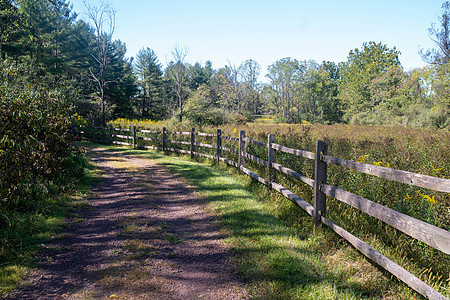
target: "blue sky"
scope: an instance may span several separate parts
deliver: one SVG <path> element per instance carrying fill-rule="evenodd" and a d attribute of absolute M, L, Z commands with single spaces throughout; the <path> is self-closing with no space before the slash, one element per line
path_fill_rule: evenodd
<path fill-rule="evenodd" d="M 400 60 L 406 71 L 412 68 L 425 66 L 418 53 L 418 49 L 434 47 L 427 30 L 433 22 L 437 23 L 443 1 L 439 0 L 358 0 L 318 0 L 298 1 L 278 0 L 267 1 L 263 0 L 222 0 L 109 0 L 117 12 L 115 37 L 126 43 L 129 57 L 134 56 L 142 47 L 148 47 L 154 50 L 163 66 L 171 57 L 170 51 L 177 44 L 189 49 L 187 61 L 191 63 L 199 62 L 203 64 L 208 60 L 212 61 L 214 69 L 222 67 L 229 61 L 237 66 L 247 59 L 253 59 L 261 64 L 263 76 L 268 66 L 280 58 L 291 57 L 299 60 L 314 59 L 320 63 L 324 60 L 337 62 L 345 61 L 350 50 L 361 47 L 364 42 L 372 41 L 385 43 L 391 48 L 395 46 L 401 53 Z M 69 0 L 73 5 L 73 10 L 83 17 L 84 6 L 82 0 Z M 94 5 L 101 0 L 86 0 Z"/>

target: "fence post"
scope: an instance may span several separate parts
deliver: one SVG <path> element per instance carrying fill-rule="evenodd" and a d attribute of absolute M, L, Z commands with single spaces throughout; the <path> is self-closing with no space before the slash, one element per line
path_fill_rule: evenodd
<path fill-rule="evenodd" d="M 136 126 L 133 126 L 132 130 L 134 131 L 132 131 L 133 137 L 133 148 L 136 148 L 137 144 L 136 133 Z"/>
<path fill-rule="evenodd" d="M 320 140 L 316 140 L 315 156 L 314 187 L 314 217 L 313 215 L 314 223 L 314 234 L 318 233 L 321 222 L 321 216 L 326 216 L 326 196 L 321 190 L 322 185 L 326 183 L 327 175 L 327 163 L 323 161 L 323 155 L 327 155 L 328 145 L 326 142 Z"/>
<path fill-rule="evenodd" d="M 219 164 L 220 163 L 221 151 L 222 144 L 221 129 L 217 129 L 217 164 Z"/>
<path fill-rule="evenodd" d="M 113 143 L 113 126 L 111 123 L 109 126 L 109 142 L 111 146 Z"/>
<path fill-rule="evenodd" d="M 272 163 L 276 163 L 276 150 L 272 148 L 272 143 L 276 143 L 276 138 L 274 134 L 269 134 L 268 137 L 268 179 L 269 183 L 268 188 L 270 191 L 271 187 L 271 183 L 276 181 L 275 173 L 273 169 Z"/>
<path fill-rule="evenodd" d="M 239 136 L 239 145 L 238 164 L 238 169 L 240 173 L 241 171 L 241 167 L 244 167 L 244 164 L 245 160 L 243 154 L 245 151 L 245 140 L 244 142 L 245 135 L 245 131 L 243 130 L 241 130 Z"/>
<path fill-rule="evenodd" d="M 166 151 L 167 145 L 167 131 L 166 127 L 163 127 L 162 138 L 163 139 L 162 144 L 163 151 Z"/>
<path fill-rule="evenodd" d="M 190 149 L 190 155 L 191 159 L 194 158 L 194 154 L 195 148 L 194 149 L 195 137 L 195 128 L 192 128 L 191 131 Z"/>

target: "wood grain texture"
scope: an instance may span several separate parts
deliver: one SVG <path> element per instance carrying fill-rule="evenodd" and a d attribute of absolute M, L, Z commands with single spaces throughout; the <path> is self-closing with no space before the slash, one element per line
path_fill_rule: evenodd
<path fill-rule="evenodd" d="M 285 147 L 281 145 L 274 143 L 271 145 L 273 149 L 283 152 L 293 154 L 297 156 L 298 156 L 310 159 L 315 159 L 315 155 L 314 152 L 312 152 Z"/>
<path fill-rule="evenodd" d="M 253 144 L 259 146 L 267 148 L 267 143 L 262 142 L 248 138 L 244 138 L 244 140 L 245 142 Z"/>
<path fill-rule="evenodd" d="M 409 216 L 377 203 L 339 188 L 325 184 L 320 189 L 328 196 L 334 198 L 376 218 L 414 238 L 419 240 L 447 254 L 450 254 L 450 232 Z"/>
<path fill-rule="evenodd" d="M 293 202 L 308 213 L 311 217 L 314 213 L 314 207 L 309 203 L 299 197 L 279 184 L 272 182 L 271 184 L 273 189 L 274 189 Z"/>
<path fill-rule="evenodd" d="M 309 178 L 308 177 L 297 172 L 291 169 L 281 165 L 277 163 L 273 163 L 272 165 L 274 169 L 275 169 L 287 175 L 295 178 L 312 187 L 314 186 L 314 180 Z"/>
<path fill-rule="evenodd" d="M 324 155 L 323 160 L 328 163 L 372 175 L 384 178 L 390 180 L 425 188 L 441 192 L 450 193 L 450 180 L 405 171 L 368 164 L 347 160 L 326 155 Z"/>
<path fill-rule="evenodd" d="M 444 300 L 448 300 L 447 298 L 432 288 L 415 276 L 368 245 L 358 238 L 329 220 L 322 216 L 321 221 L 340 236 L 352 244 L 357 249 L 367 257 L 405 283 L 423 296 L 428 299 Z"/>

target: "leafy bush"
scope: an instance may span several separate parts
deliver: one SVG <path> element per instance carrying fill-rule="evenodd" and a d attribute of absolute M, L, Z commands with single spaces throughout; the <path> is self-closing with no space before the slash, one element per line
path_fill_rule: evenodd
<path fill-rule="evenodd" d="M 30 212 L 37 211 L 42 205 L 41 201 L 50 193 L 66 187 L 72 177 L 82 174 L 83 170 L 78 150 L 71 145 L 70 118 L 70 106 L 65 99 L 63 90 L 46 88 L 42 83 L 38 83 L 31 79 L 29 66 L 11 64 L 6 61 L 0 61 L 0 205 L 0 229 L 7 224 L 7 216 L 11 211 L 22 212 Z"/>

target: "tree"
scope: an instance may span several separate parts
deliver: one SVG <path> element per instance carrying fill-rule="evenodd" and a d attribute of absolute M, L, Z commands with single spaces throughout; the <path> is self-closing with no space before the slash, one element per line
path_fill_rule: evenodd
<path fill-rule="evenodd" d="M 229 77 L 231 81 L 232 86 L 233 86 L 235 101 L 237 105 L 237 114 L 241 114 L 242 98 L 242 89 L 240 85 L 239 78 L 239 68 L 237 67 L 229 61 L 228 60 L 228 64 L 226 67 L 230 76 Z"/>
<path fill-rule="evenodd" d="M 345 113 L 345 118 L 349 121 L 356 113 L 363 112 L 369 112 L 379 104 L 379 99 L 373 97 L 369 88 L 372 81 L 387 71 L 391 66 L 401 66 L 400 62 L 398 57 L 400 53 L 395 47 L 391 49 L 380 43 L 371 42 L 364 43 L 361 50 L 357 49 L 351 50 L 346 62 L 341 65 L 341 80 L 338 88 L 339 92 L 339 97 L 342 102 Z"/>
<path fill-rule="evenodd" d="M 171 52 L 173 60 L 169 64 L 165 72 L 171 84 L 172 90 L 176 95 L 178 104 L 179 112 L 179 121 L 182 122 L 183 118 L 183 107 L 185 104 L 185 99 L 186 89 L 185 85 L 187 80 L 188 70 L 187 64 L 184 62 L 188 52 L 187 48 L 179 46 L 175 46 Z"/>
<path fill-rule="evenodd" d="M 20 25 L 20 19 L 17 7 L 13 0 L 1 0 L 0 3 L 0 59 L 4 56 L 2 51 L 4 43 L 6 43 L 9 41 L 9 37 L 15 33 L 18 29 Z"/>
<path fill-rule="evenodd" d="M 435 23 L 432 23 L 431 27 L 428 29 L 429 35 L 432 40 L 436 45 L 438 49 L 428 49 L 427 51 L 421 50 L 420 53 L 422 55 L 422 59 L 426 62 L 432 64 L 442 65 L 448 63 L 450 59 L 450 1 L 445 1 L 442 5 L 442 15 L 439 17 L 440 27 L 437 27 Z"/>
<path fill-rule="evenodd" d="M 435 113 L 433 124 L 436 127 L 444 128 L 450 126 L 450 120 L 449 116 L 450 106 L 450 26 L 450 1 L 445 1 L 442 5 L 442 15 L 439 17 L 440 27 L 437 27 L 435 23 L 428 29 L 430 38 L 433 40 L 437 47 L 437 49 L 430 49 L 424 52 L 422 48 L 421 53 L 423 60 L 432 65 L 431 71 L 434 75 L 432 81 L 432 97 L 430 100 L 434 103 L 433 110 Z"/>
<path fill-rule="evenodd" d="M 133 114 L 132 100 L 137 92 L 136 77 L 133 73 L 132 68 L 132 60 L 125 57 L 126 51 L 126 47 L 124 43 L 119 40 L 117 40 L 112 43 L 111 52 L 108 54 L 109 58 L 109 63 L 106 70 L 106 80 L 110 82 L 105 89 L 105 97 L 111 109 L 112 117 L 115 118 L 122 118 L 131 117 Z"/>
<path fill-rule="evenodd" d="M 162 74 L 162 68 L 156 55 L 152 49 L 148 48 L 142 48 L 137 54 L 136 59 L 134 62 L 133 67 L 138 80 L 138 84 L 140 88 L 140 97 L 142 100 L 142 104 L 141 117 L 149 117 L 154 119 L 158 119 L 163 115 L 162 111 Z"/>
<path fill-rule="evenodd" d="M 106 79 L 106 72 L 108 64 L 108 52 L 112 42 L 112 38 L 115 28 L 115 12 L 111 4 L 105 3 L 102 2 L 99 6 L 93 6 L 84 1 L 84 3 L 86 10 L 85 15 L 93 27 L 95 39 L 95 49 L 92 55 L 96 64 L 96 70 L 90 69 L 90 74 L 97 84 L 100 103 L 100 112 L 101 122 L 104 126 L 106 122 L 106 98 L 105 91 L 107 84 L 113 82 Z"/>
<path fill-rule="evenodd" d="M 269 84 L 272 90 L 275 94 L 270 98 L 276 101 L 277 113 L 280 108 L 281 118 L 288 122 L 292 122 L 293 118 L 294 94 L 295 96 L 294 86 L 296 82 L 304 72 L 298 60 L 287 57 L 277 61 L 268 67 L 268 73 L 266 76 L 269 80 Z"/>
<path fill-rule="evenodd" d="M 201 85 L 209 85 L 213 74 L 212 64 L 210 60 L 205 63 L 205 67 L 202 67 L 200 63 L 198 62 L 197 62 L 193 65 L 189 67 L 188 74 L 189 74 L 188 79 L 188 83 L 187 83 L 190 89 L 190 90 L 194 91 L 198 89 Z"/>
<path fill-rule="evenodd" d="M 261 72 L 261 66 L 255 61 L 251 59 L 248 59 L 241 64 L 239 68 L 239 72 L 242 78 L 242 80 L 245 86 L 245 98 L 247 98 L 248 109 L 256 115 L 259 104 L 259 94 L 257 90 L 257 80 Z"/>

